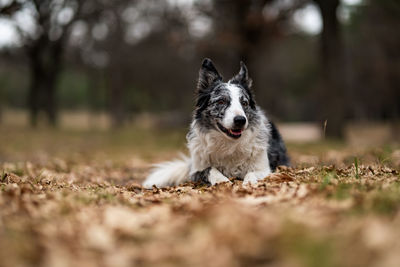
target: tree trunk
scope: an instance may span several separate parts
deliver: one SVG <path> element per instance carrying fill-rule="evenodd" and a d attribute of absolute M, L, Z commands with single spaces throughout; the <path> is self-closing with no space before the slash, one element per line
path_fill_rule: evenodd
<path fill-rule="evenodd" d="M 45 112 L 49 125 L 55 127 L 57 124 L 57 113 L 56 92 L 57 80 L 61 70 L 62 44 L 57 42 L 52 44 L 43 44 L 43 40 L 38 40 L 36 43 L 28 48 L 28 53 L 30 60 L 30 70 L 31 74 L 30 87 L 28 97 L 28 103 L 30 114 L 30 123 L 32 127 L 36 127 L 38 123 L 38 116 L 41 111 Z"/>
<path fill-rule="evenodd" d="M 326 132 L 327 136 L 339 138 L 343 136 L 343 130 L 345 125 L 346 107 L 347 105 L 345 96 L 346 88 L 345 75 L 343 57 L 343 45 L 340 33 L 340 24 L 337 17 L 337 12 L 340 2 L 339 0 L 314 0 L 317 4 L 320 10 L 323 22 L 323 29 L 320 38 L 320 44 L 321 54 L 320 58 L 321 66 L 322 86 L 319 100 L 322 118 L 320 119 L 327 120 L 327 125 Z"/>
<path fill-rule="evenodd" d="M 3 93 L 3 89 L 1 87 L 0 89 L 0 125 L 2 124 L 3 120 L 3 113 L 4 106 L 5 102 L 4 104 L 5 93 Z"/>
<path fill-rule="evenodd" d="M 40 49 L 35 46 L 31 46 L 28 51 L 28 55 L 30 60 L 30 82 L 28 98 L 28 104 L 30 116 L 30 123 L 32 127 L 36 127 L 38 123 L 38 117 L 40 109 L 41 103 L 42 88 L 41 81 L 45 80 L 40 58 L 41 57 L 40 53 Z"/>
<path fill-rule="evenodd" d="M 57 112 L 56 95 L 56 91 L 55 89 L 56 85 L 55 81 L 55 77 L 49 77 L 48 80 L 45 90 L 46 94 L 45 98 L 44 109 L 50 126 L 55 127 L 57 126 Z"/>
<path fill-rule="evenodd" d="M 125 92 L 124 75 L 126 66 L 124 65 L 126 60 L 126 56 L 124 52 L 124 47 L 119 40 L 123 39 L 124 33 L 124 25 L 122 21 L 118 18 L 115 24 L 116 26 L 114 34 L 113 32 L 114 41 L 115 39 L 113 46 L 115 49 L 110 57 L 111 59 L 109 65 L 110 72 L 108 88 L 110 99 L 109 105 L 112 125 L 113 128 L 119 128 L 125 124 L 126 118 L 125 96 Z M 118 17 L 118 14 L 115 16 Z"/>
<path fill-rule="evenodd" d="M 61 37 L 60 39 L 50 45 L 49 54 L 49 61 L 47 73 L 48 73 L 46 91 L 46 98 L 45 111 L 47 115 L 49 124 L 54 127 L 57 126 L 58 120 L 58 108 L 56 95 L 57 83 L 60 74 L 62 70 L 62 61 L 64 38 L 66 37 Z"/>
<path fill-rule="evenodd" d="M 249 64 L 250 58 L 250 53 L 251 31 L 247 22 L 247 18 L 249 14 L 249 8 L 251 5 L 251 1 L 247 0 L 242 0 L 238 1 L 234 1 L 235 13 L 235 18 L 234 22 L 236 25 L 234 26 L 237 32 L 239 38 L 237 56 L 238 54 L 238 61 L 243 61 Z"/>
<path fill-rule="evenodd" d="M 120 128 L 125 122 L 125 118 L 124 87 L 121 75 L 120 70 L 113 68 L 111 68 L 115 71 L 111 71 L 112 75 L 110 78 L 109 89 L 110 101 L 109 105 L 110 105 L 111 120 L 113 128 Z"/>

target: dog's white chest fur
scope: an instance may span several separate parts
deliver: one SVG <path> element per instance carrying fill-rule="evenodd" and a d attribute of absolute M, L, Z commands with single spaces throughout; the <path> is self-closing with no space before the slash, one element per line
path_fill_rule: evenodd
<path fill-rule="evenodd" d="M 262 132 L 248 129 L 239 140 L 234 140 L 226 137 L 220 133 L 215 131 L 210 131 L 206 133 L 202 133 L 195 125 L 192 125 L 194 133 L 188 143 L 188 147 L 191 155 L 192 163 L 190 173 L 194 173 L 202 170 L 208 167 L 214 167 L 227 177 L 235 177 L 244 178 L 247 173 L 266 168 L 269 164 L 267 150 L 268 136 L 262 134 Z"/>

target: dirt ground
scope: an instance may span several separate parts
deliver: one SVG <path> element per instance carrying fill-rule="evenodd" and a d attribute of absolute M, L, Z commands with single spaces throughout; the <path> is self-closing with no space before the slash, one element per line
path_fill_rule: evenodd
<path fill-rule="evenodd" d="M 254 187 L 243 187 L 241 181 L 232 179 L 232 183 L 209 187 L 191 184 L 163 189 L 145 190 L 139 185 L 149 171 L 151 163 L 171 159 L 184 149 L 184 131 L 154 131 L 131 129 L 114 132 L 35 130 L 0 128 L 0 266 L 86 266 L 307 266 L 400 266 L 400 147 L 396 145 L 362 147 L 350 147 L 342 143 L 288 144 L 293 167 L 281 169 Z"/>

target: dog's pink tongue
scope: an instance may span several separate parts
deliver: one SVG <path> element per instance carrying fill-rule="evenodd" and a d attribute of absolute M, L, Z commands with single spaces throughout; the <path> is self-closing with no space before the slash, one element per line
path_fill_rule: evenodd
<path fill-rule="evenodd" d="M 242 132 L 242 130 L 230 130 L 230 133 L 234 135 L 240 135 Z"/>

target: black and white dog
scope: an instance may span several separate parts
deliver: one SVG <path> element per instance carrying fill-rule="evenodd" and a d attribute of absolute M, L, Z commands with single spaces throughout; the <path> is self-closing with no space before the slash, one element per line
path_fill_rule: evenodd
<path fill-rule="evenodd" d="M 222 81 L 222 77 L 218 72 L 210 59 L 204 59 L 199 74 L 199 78 L 197 86 L 197 102 L 190 129 L 187 135 L 188 148 L 190 152 L 190 158 L 184 157 L 178 160 L 159 164 L 155 168 L 143 183 L 143 187 L 150 188 L 154 185 L 161 187 L 177 185 L 188 181 L 203 182 L 213 185 L 222 182 L 229 182 L 229 177 L 235 177 L 243 179 L 243 184 L 255 184 L 259 180 L 263 179 L 276 169 L 280 165 L 288 165 L 289 161 L 284 143 L 275 125 L 267 119 L 262 110 L 256 105 L 251 88 L 252 82 L 248 75 L 248 70 L 242 61 L 239 73 L 226 83 Z"/>

